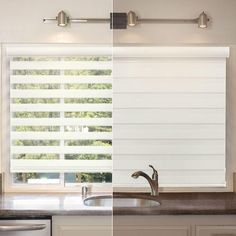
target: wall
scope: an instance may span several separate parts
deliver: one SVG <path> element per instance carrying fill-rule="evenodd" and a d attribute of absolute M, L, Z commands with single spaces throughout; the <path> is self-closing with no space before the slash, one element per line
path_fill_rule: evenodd
<path fill-rule="evenodd" d="M 220 44 L 236 44 L 236 30 L 235 28 L 236 16 L 235 12 L 236 8 L 236 0 L 145 0 L 147 1 L 139 0 L 114 0 L 114 11 L 128 12 L 130 10 L 135 11 L 140 18 L 181 18 L 179 19 L 197 18 L 203 10 L 209 15 L 211 22 L 209 28 L 205 30 L 198 29 L 196 25 L 187 24 L 183 25 L 179 24 L 157 24 L 159 25 L 151 24 L 145 24 L 135 27 L 131 27 L 128 31 L 122 30 L 114 32 L 114 42 L 117 43 L 168 44 L 178 44 L 189 43 L 197 44 L 201 43 Z"/>
<path fill-rule="evenodd" d="M 236 118 L 236 82 L 235 78 L 236 74 L 236 26 L 235 28 L 236 16 L 235 12 L 236 8 L 236 0 L 145 0 L 114 0 L 114 11 L 119 12 L 127 12 L 130 10 L 135 11 L 140 18 L 197 18 L 200 13 L 204 10 L 210 17 L 210 22 L 209 26 L 206 30 L 198 29 L 197 25 L 187 24 L 183 25 L 179 24 L 142 24 L 135 27 L 131 27 L 127 30 L 118 30 L 114 32 L 114 36 L 113 38 L 114 44 L 124 44 L 167 45 L 221 45 L 230 46 L 230 57 L 227 63 L 227 131 L 227 158 L 232 160 L 231 164 L 227 164 L 232 178 L 232 172 L 236 170 L 236 126 L 235 122 Z"/>
<path fill-rule="evenodd" d="M 78 18 L 79 17 L 94 17 L 109 18 L 110 11 L 112 10 L 112 0 L 69 0 L 65 1 L 61 0 L 52 1 L 44 0 L 37 1 L 27 0 L 22 0 L 18 1 L 12 0 L 0 0 L 0 42 L 8 42 L 47 43 L 112 43 L 112 33 L 109 28 L 109 24 L 90 25 L 82 24 L 74 24 L 69 27 L 62 28 L 57 26 L 56 24 L 43 24 L 43 18 L 52 18 L 56 17 L 57 13 L 62 10 L 66 11 L 70 17 Z"/>

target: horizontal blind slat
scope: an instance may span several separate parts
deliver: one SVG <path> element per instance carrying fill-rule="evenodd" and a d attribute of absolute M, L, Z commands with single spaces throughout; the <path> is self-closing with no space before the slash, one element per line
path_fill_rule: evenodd
<path fill-rule="evenodd" d="M 11 153 L 14 154 L 22 154 L 26 153 L 37 154 L 43 153 L 50 154 L 112 154 L 112 147 L 102 146 L 12 146 L 11 149 Z"/>
<path fill-rule="evenodd" d="M 202 78 L 194 79 L 189 78 L 185 79 L 155 79 L 157 80 L 147 78 L 139 79 L 135 78 L 119 79 L 114 79 L 114 93 L 171 93 L 224 93 L 225 80 L 215 79 L 200 79 Z"/>
<path fill-rule="evenodd" d="M 30 172 L 41 173 L 46 171 L 47 172 L 52 173 L 57 172 L 55 173 L 62 172 L 60 173 L 73 172 L 110 172 L 112 169 L 112 161 L 110 160 L 56 160 L 24 160 L 12 159 L 11 162 L 11 171 L 14 173 L 21 172 L 25 173 Z"/>
<path fill-rule="evenodd" d="M 112 67 L 112 62 L 100 61 L 61 61 L 57 60 L 59 61 L 11 61 L 10 64 L 10 69 L 13 70 L 104 70 L 111 69 Z"/>
<path fill-rule="evenodd" d="M 118 124 L 114 126 L 113 131 L 114 139 L 225 139 L 225 128 L 224 124 L 215 124 L 217 125 L 209 124 L 199 124 L 193 125 L 176 124 L 158 125 L 154 124 L 150 125 L 145 124 L 133 125 L 124 124 L 122 125 Z"/>
<path fill-rule="evenodd" d="M 110 104 L 64 104 L 63 106 L 60 104 L 36 104 L 38 105 L 32 104 L 11 104 L 11 112 L 39 112 L 37 111 L 44 112 L 51 112 L 70 111 L 76 112 L 83 111 L 112 111 L 112 105 Z"/>
<path fill-rule="evenodd" d="M 112 133 L 110 132 L 11 132 L 11 139 L 27 140 L 44 140 L 42 139 L 51 140 L 88 140 L 92 139 L 99 140 L 111 140 L 112 138 Z"/>
<path fill-rule="evenodd" d="M 225 160 L 223 155 L 178 155 L 174 154 L 172 155 L 168 155 L 150 156 L 146 155 L 142 156 L 132 155 L 113 155 L 113 168 L 115 171 L 132 169 L 142 170 L 151 163 L 154 166 L 158 167 L 158 171 L 167 170 L 171 171 L 172 170 L 217 170 L 221 169 L 224 164 Z M 132 166 L 127 167 L 127 163 L 132 163 Z"/>
<path fill-rule="evenodd" d="M 177 46 L 169 46 L 171 47 L 163 46 L 156 47 L 154 46 L 134 46 L 130 47 L 122 46 L 116 46 L 112 48 L 113 50 L 113 55 L 115 59 L 120 58 L 137 58 L 171 58 L 189 58 L 187 59 L 196 58 L 202 58 L 200 59 L 207 58 L 205 59 L 214 58 L 212 59 L 220 58 L 224 58 L 229 57 L 230 52 L 229 47 L 203 47 L 195 46 L 191 47 L 187 46 L 185 47 Z"/>
<path fill-rule="evenodd" d="M 166 170 L 159 171 L 159 177 L 160 187 L 207 187 L 205 186 L 212 187 L 210 186 L 219 187 L 225 187 L 225 170 L 223 169 L 221 170 L 182 170 L 178 170 L 164 171 Z M 133 170 L 129 170 L 117 171 L 113 170 L 113 187 L 146 187 L 150 188 L 148 183 L 144 178 L 134 179 L 129 177 L 133 174 Z M 151 175 L 151 171 L 144 171 Z"/>
<path fill-rule="evenodd" d="M 108 83 L 112 84 L 112 77 L 110 76 L 67 76 L 63 75 L 57 76 L 52 75 L 48 76 L 41 76 L 33 75 L 35 76 L 23 75 L 11 75 L 10 78 L 10 83 L 13 84 L 49 84 L 47 83 L 54 84 L 65 84 L 78 83 L 82 84 L 87 83 L 97 84 L 104 83 Z"/>
<path fill-rule="evenodd" d="M 114 154 L 118 155 L 123 154 L 121 155 L 131 154 L 129 155 L 140 154 L 153 154 L 151 155 L 160 154 L 177 154 L 181 155 L 182 154 L 212 154 L 225 155 L 225 143 L 224 139 L 220 140 L 113 140 L 113 150 Z"/>
<path fill-rule="evenodd" d="M 11 125 L 18 126 L 22 126 L 20 125 L 27 126 L 63 126 L 61 125 L 70 126 L 111 126 L 112 124 L 112 118 L 62 118 L 64 119 L 58 118 L 12 118 L 11 121 Z"/>
<path fill-rule="evenodd" d="M 150 108 L 188 108 L 186 107 L 193 108 L 225 108 L 225 93 L 211 93 L 213 94 L 205 93 L 198 94 L 184 93 L 178 93 L 174 94 L 164 93 L 152 93 L 154 94 L 146 93 L 115 93 L 113 97 L 113 104 L 114 108 L 143 108 L 141 107 Z"/>
<path fill-rule="evenodd" d="M 45 44 L 47 45 L 43 44 L 32 45 L 26 44 L 21 45 L 11 44 L 13 45 L 8 45 L 6 49 L 7 55 L 12 57 L 17 56 L 31 56 L 35 57 L 42 56 L 57 56 L 61 57 L 76 56 L 107 56 L 111 57 L 112 53 L 112 47 L 108 45 L 109 46 L 99 45 L 83 45 L 69 44 L 65 45 L 61 44 Z"/>
<path fill-rule="evenodd" d="M 112 90 L 108 89 L 94 90 L 81 90 L 75 89 L 61 90 L 57 89 L 51 90 L 47 89 L 29 89 L 25 90 L 13 89 L 11 91 L 11 98 L 112 98 Z"/>
<path fill-rule="evenodd" d="M 159 123 L 166 124 L 172 124 L 170 123 L 177 124 L 224 124 L 225 120 L 225 109 L 170 109 L 172 108 L 164 109 L 151 109 L 147 108 L 147 109 L 142 108 L 138 109 L 116 109 L 114 108 L 113 112 L 114 120 L 114 124 L 161 124 Z"/>
<path fill-rule="evenodd" d="M 187 59 L 182 59 L 180 58 L 176 60 L 167 59 L 165 60 L 151 60 L 150 58 L 146 60 L 130 60 L 114 61 L 113 70 L 114 76 L 118 75 L 120 77 L 145 77 L 145 78 L 158 76 L 158 77 L 162 76 L 171 77 L 175 76 L 179 77 L 183 76 L 198 77 L 196 76 L 203 77 L 217 77 L 221 76 L 224 77 L 226 72 L 225 63 L 226 65 L 225 59 L 215 60 L 207 60 L 195 59 L 191 60 Z"/>

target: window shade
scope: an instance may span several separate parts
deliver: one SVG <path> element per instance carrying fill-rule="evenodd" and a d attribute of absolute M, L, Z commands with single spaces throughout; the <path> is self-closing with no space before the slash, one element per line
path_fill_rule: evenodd
<path fill-rule="evenodd" d="M 112 61 L 110 47 L 48 46 L 38 46 L 18 47 L 9 47 L 7 52 L 10 62 L 10 134 L 11 144 L 10 148 L 11 162 L 10 169 L 11 173 L 24 172 L 49 173 L 90 172 L 111 172 L 112 140 Z"/>
<path fill-rule="evenodd" d="M 113 116 L 114 120 L 113 163 L 113 187 L 147 187 L 148 183 L 144 178 L 134 179 L 130 176 L 134 171 L 141 170 L 151 174 L 151 169 L 147 166 L 151 164 L 158 169 L 160 186 L 165 187 L 226 187 L 225 124 L 226 64 L 226 59 L 229 55 L 229 48 L 223 47 L 116 47 L 114 53 L 114 66 L 113 70 L 114 80 L 114 96 L 113 100 L 114 108 Z"/>

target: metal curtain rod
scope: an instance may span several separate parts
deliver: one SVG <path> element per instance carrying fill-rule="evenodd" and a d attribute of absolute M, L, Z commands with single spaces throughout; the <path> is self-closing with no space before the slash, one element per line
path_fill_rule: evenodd
<path fill-rule="evenodd" d="M 164 23 L 169 24 L 197 24 L 198 22 L 198 18 L 194 19 L 155 19 L 157 18 L 153 19 L 149 18 L 149 19 L 144 18 L 142 19 L 143 18 L 137 20 L 139 21 L 137 22 L 142 23 L 161 23 L 166 24 Z"/>
<path fill-rule="evenodd" d="M 108 23 L 110 22 L 110 18 L 70 18 L 69 17 L 68 22 L 73 23 Z M 43 21 L 45 23 L 56 22 L 58 21 L 57 18 L 44 18 Z"/>
<path fill-rule="evenodd" d="M 207 28 L 208 23 L 209 19 L 206 13 L 202 12 L 199 16 L 198 18 L 190 19 L 169 19 L 147 18 L 138 18 L 138 17 L 135 12 L 131 11 L 127 13 L 110 13 L 110 18 L 72 18 L 68 17 L 66 13 L 64 11 L 60 11 L 57 16 L 58 17 L 52 18 L 44 18 L 43 21 L 44 23 L 57 22 L 57 25 L 63 27 L 67 26 L 70 23 L 110 23 L 110 27 L 113 29 L 126 29 L 128 25 L 129 26 L 131 27 L 141 23 L 150 24 L 156 23 L 165 24 L 198 24 L 199 29 L 200 28 Z"/>

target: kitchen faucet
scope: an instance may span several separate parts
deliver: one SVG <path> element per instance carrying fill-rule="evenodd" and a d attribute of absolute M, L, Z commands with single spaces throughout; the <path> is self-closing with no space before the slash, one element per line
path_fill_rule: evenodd
<path fill-rule="evenodd" d="M 138 171 L 133 173 L 131 176 L 136 179 L 140 176 L 144 177 L 148 182 L 150 186 L 151 190 L 151 196 L 158 196 L 159 194 L 158 187 L 159 189 L 158 177 L 158 173 L 156 169 L 151 165 L 149 165 L 153 170 L 152 178 L 150 178 L 147 174 L 142 171 Z"/>

